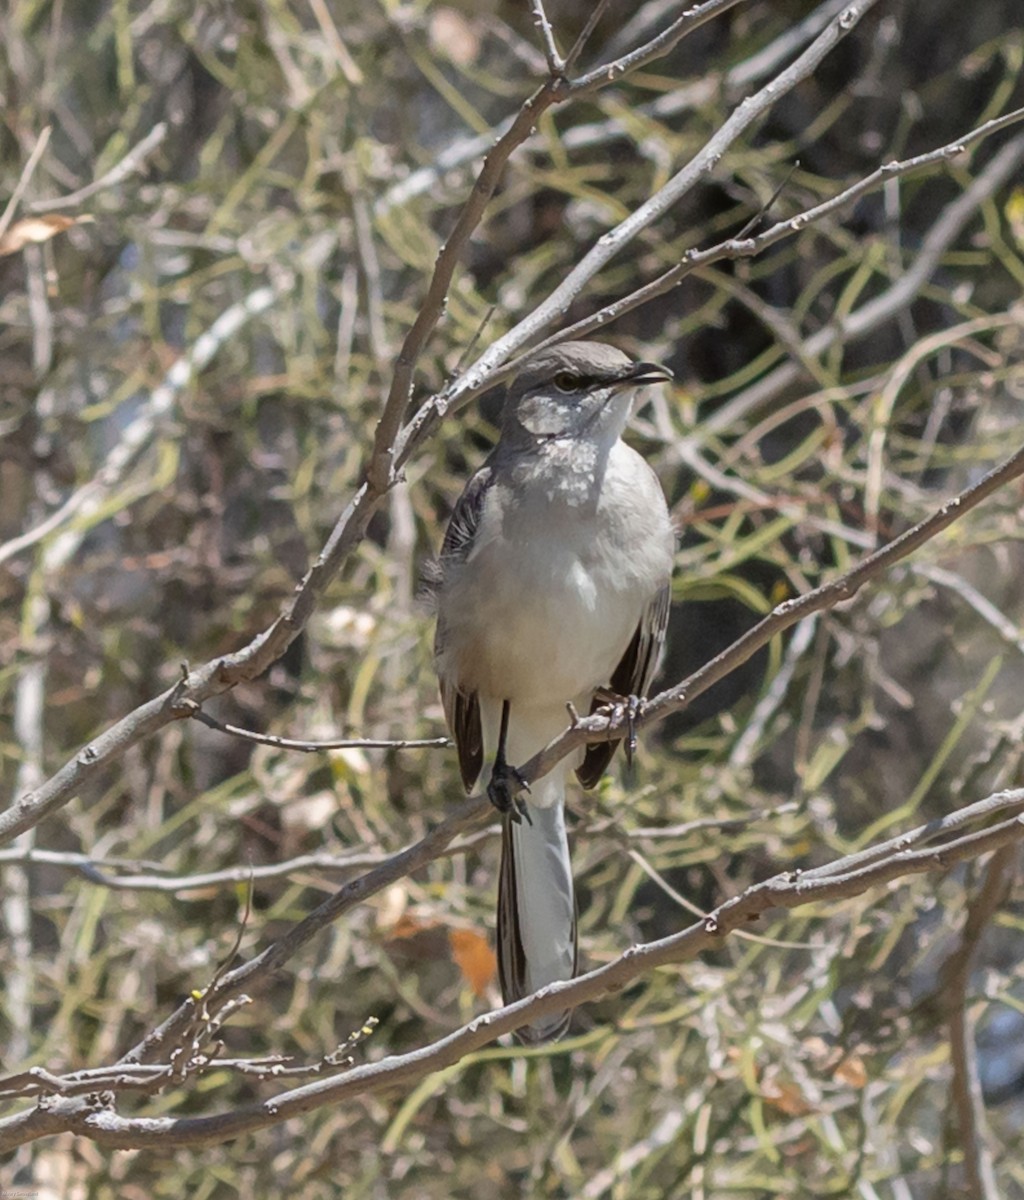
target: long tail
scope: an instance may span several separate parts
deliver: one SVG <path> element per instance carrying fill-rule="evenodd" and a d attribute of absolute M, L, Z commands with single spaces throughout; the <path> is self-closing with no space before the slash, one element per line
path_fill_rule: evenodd
<path fill-rule="evenodd" d="M 505 821 L 503 828 L 497 923 L 499 977 L 505 1004 L 521 999 L 547 984 L 574 977 L 577 964 L 577 937 L 575 899 L 564 812 L 564 779 L 550 778 L 539 782 L 549 789 L 559 786 L 559 798 L 544 796 L 545 806 L 528 805 L 532 824 Z M 518 1040 L 532 1044 L 562 1037 L 569 1025 L 571 1010 L 547 1017 L 518 1031 Z"/>

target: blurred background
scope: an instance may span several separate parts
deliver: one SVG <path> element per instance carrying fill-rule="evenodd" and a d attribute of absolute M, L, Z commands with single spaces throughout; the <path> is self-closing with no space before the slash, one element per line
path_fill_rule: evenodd
<path fill-rule="evenodd" d="M 357 486 L 397 352 L 483 154 L 546 70 L 528 4 L 328 1 L 11 0 L 0 17 L 0 199 L 21 192 L 0 260 L 0 789 L 6 801 L 49 775 L 103 728 L 210 658 L 239 648 L 275 619 Z M 944 974 L 981 872 L 972 864 L 775 918 L 696 963 L 658 973 L 577 1015 L 572 1039 L 533 1058 L 496 1045 L 401 1096 L 372 1097 L 202 1151 L 108 1153 L 70 1137 L 39 1142 L 0 1167 L 0 1181 L 50 1197 L 699 1197 L 967 1195 L 951 1108 Z M 608 328 L 609 341 L 674 369 L 629 434 L 660 475 L 681 532 L 663 687 L 682 679 L 786 597 L 804 593 L 914 523 L 1018 447 L 1023 435 L 1024 136 L 1010 127 L 930 173 L 893 181 L 750 261 L 718 262 Z M 598 965 L 779 871 L 816 865 L 1021 782 L 1021 490 L 1012 486 L 838 610 L 800 623 L 690 708 L 646 736 L 632 778 L 613 773 L 573 807 L 584 963 Z M 364 864 L 417 840 L 462 793 L 452 750 L 286 754 L 188 722 L 144 742 L 33 835 L 35 846 L 66 857 L 26 869 L 0 852 L 0 1068 L 72 1069 L 112 1062 L 230 956 L 249 890 L 228 872 L 325 856 L 256 880 L 240 954 L 250 958 Z M 769 81 L 843 5 L 751 0 L 704 26 L 667 57 L 581 102 L 553 109 L 512 163 L 462 266 L 416 379 L 417 403 L 444 384 L 478 334 L 481 348 L 528 314 L 592 244 L 692 158 L 740 100 Z M 931 150 L 1023 103 L 1024 24 L 1019 1 L 882 0 L 838 48 L 577 298 L 570 320 L 623 296 L 699 247 L 810 207 L 889 161 Z M 431 661 L 432 622 L 416 582 L 465 479 L 493 443 L 500 393 L 451 418 L 409 468 L 306 631 L 268 674 L 208 706 L 219 720 L 292 737 L 430 737 L 444 732 Z M 372 1016 L 380 1021 L 356 1062 L 425 1045 L 498 1002 L 491 951 L 498 840 L 494 830 L 338 921 L 223 1031 L 229 1056 L 285 1054 L 314 1063 Z M 1021 905 L 1018 887 L 980 942 L 968 999 L 1001 1187 L 1024 1196 Z M 222 1071 L 121 1111 L 184 1115 L 230 1110 L 278 1089 Z M 621 54 L 665 26 L 679 6 L 610 4 L 583 65 Z M 592 6 L 570 0 L 547 9 L 566 49 Z M 84 852 L 109 884 L 73 868 Z"/>

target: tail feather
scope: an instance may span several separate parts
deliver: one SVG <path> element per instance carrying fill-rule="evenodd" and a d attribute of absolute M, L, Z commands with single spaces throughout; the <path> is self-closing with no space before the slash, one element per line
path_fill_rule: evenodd
<path fill-rule="evenodd" d="M 498 954 L 499 976 L 505 1004 L 521 999 L 549 983 L 573 978 L 577 967 L 577 936 L 575 899 L 563 804 L 559 802 L 548 807 L 529 806 L 532 824 L 504 822 L 498 904 Z M 565 1033 L 572 1013 L 568 1011 L 549 1016 L 516 1032 L 520 1041 L 532 1043 L 557 1039 Z"/>

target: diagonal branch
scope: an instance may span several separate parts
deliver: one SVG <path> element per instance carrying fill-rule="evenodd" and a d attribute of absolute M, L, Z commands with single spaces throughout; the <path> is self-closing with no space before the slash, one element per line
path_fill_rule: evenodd
<path fill-rule="evenodd" d="M 572 82 L 571 89 L 574 95 L 587 94 L 670 53 L 684 38 L 710 20 L 738 4 L 742 0 L 705 0 L 682 12 L 669 27 L 642 46 L 613 61 L 598 66 Z M 575 46 L 572 57 L 577 53 Z M 856 24 L 856 17 L 850 25 Z"/>
<path fill-rule="evenodd" d="M 509 128 L 485 160 L 470 195 L 463 206 L 448 241 L 439 254 L 424 302 L 397 356 L 392 383 L 376 429 L 364 480 L 338 519 L 325 546 L 300 585 L 295 598 L 274 623 L 237 652 L 211 661 L 194 671 L 184 670 L 181 681 L 112 725 L 36 789 L 19 797 L 0 816 L 0 846 L 61 808 L 126 751 L 174 721 L 187 718 L 206 701 L 262 673 L 285 652 L 304 627 L 343 562 L 363 538 L 372 515 L 397 480 L 398 436 L 409 403 L 415 366 L 442 313 L 450 284 L 461 254 L 484 213 L 510 155 L 528 137 L 541 112 L 570 96 L 570 82 L 561 77 L 549 79 L 525 102 Z M 578 92 L 581 96 L 617 80 L 644 62 L 643 48 L 613 66 L 604 79 L 590 79 Z M 653 39 L 652 57 L 667 53 L 685 33 L 696 27 L 696 16 L 673 40 Z M 734 0 L 711 0 L 691 11 L 709 16 L 725 10 Z M 472 375 L 476 385 L 486 380 L 487 374 L 478 364 Z"/>
<path fill-rule="evenodd" d="M 591 279 L 640 233 L 670 209 L 716 166 L 727 149 L 783 96 L 812 74 L 825 57 L 848 35 L 877 0 L 854 0 L 793 62 L 759 91 L 743 100 L 719 129 L 693 158 L 662 187 L 617 226 L 603 235 L 553 292 L 510 332 L 493 344 L 467 375 L 468 379 L 503 362 L 512 351 L 522 346 L 542 329 L 562 316 L 585 284 Z"/>
<path fill-rule="evenodd" d="M 1024 475 L 1024 446 L 1010 458 L 927 517 L 838 578 L 800 596 L 785 601 L 733 643 L 682 682 L 652 698 L 633 722 L 641 727 L 682 709 L 749 659 L 772 638 L 813 613 L 829 609 L 853 597 L 861 587 L 927 543 L 1005 485 Z M 625 712 L 599 713 L 577 720 L 544 749 L 518 768 L 529 783 L 546 774 L 560 759 L 588 742 L 623 738 L 628 729 Z"/>
<path fill-rule="evenodd" d="M 645 229 L 671 208 L 717 165 L 727 149 L 783 96 L 808 77 L 835 46 L 847 36 L 877 0 L 853 0 L 790 65 L 757 92 L 743 100 L 706 144 L 681 170 L 615 228 L 603 234 L 547 298 L 485 352 L 469 370 L 413 417 L 398 439 L 397 463 L 404 463 L 449 412 L 486 388 L 507 377 L 511 370 L 506 361 L 541 332 L 562 318 L 586 284 Z M 619 62 L 632 61 L 629 56 Z"/>
<path fill-rule="evenodd" d="M 731 238 L 707 248 L 687 252 L 682 261 L 642 287 L 530 347 L 531 354 L 563 341 L 585 337 L 678 286 L 686 276 L 715 263 L 755 257 L 810 225 L 852 206 L 858 199 L 884 186 L 889 180 L 916 175 L 944 167 L 972 147 L 1005 128 L 1024 121 L 1024 108 L 1019 108 L 982 124 L 943 146 L 905 160 L 888 162 L 827 200 L 776 223 L 756 236 Z M 1024 157 L 1024 138 L 1017 138 L 1002 149 L 957 201 L 948 221 L 938 223 L 915 260 L 912 271 L 900 277 L 897 294 L 902 304 L 931 276 L 941 255 L 972 212 L 1008 178 Z M 888 291 L 882 304 L 882 296 L 846 318 L 838 330 L 833 326 L 801 344 L 803 360 L 813 359 L 832 345 L 837 336 L 857 337 L 872 330 L 899 307 Z M 744 414 L 763 403 L 769 390 L 772 396 L 801 373 L 800 361 L 779 368 L 769 376 L 771 386 L 756 384 L 745 392 L 742 406 L 731 402 L 712 414 L 702 426 L 709 434 L 733 427 Z M 523 356 L 504 364 L 502 374 L 514 374 Z"/>
<path fill-rule="evenodd" d="M 109 1105 L 98 1107 L 78 1097 L 46 1096 L 35 1108 L 0 1121 L 0 1153 L 39 1138 L 70 1130 L 108 1148 L 169 1148 L 215 1144 L 323 1107 L 411 1084 L 428 1074 L 456 1064 L 472 1051 L 545 1016 L 599 1000 L 659 968 L 690 962 L 703 952 L 719 948 L 725 938 L 770 911 L 843 900 L 910 875 L 949 868 L 952 864 L 1018 845 L 1024 838 L 1024 788 L 991 796 L 960 811 L 958 829 L 998 815 L 995 824 L 958 835 L 937 845 L 930 845 L 929 824 L 904 836 L 899 845 L 865 865 L 858 865 L 856 855 L 831 863 L 829 873 L 812 879 L 796 871 L 770 877 L 724 903 L 687 928 L 654 942 L 633 946 L 611 962 L 570 981 L 549 986 L 513 1004 L 485 1014 L 430 1045 L 359 1066 L 342 1074 L 297 1087 L 258 1104 L 204 1117 L 122 1117 Z"/>

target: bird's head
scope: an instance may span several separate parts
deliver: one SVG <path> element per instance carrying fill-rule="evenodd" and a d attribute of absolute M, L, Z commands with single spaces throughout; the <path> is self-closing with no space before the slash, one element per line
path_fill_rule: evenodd
<path fill-rule="evenodd" d="M 638 362 L 612 346 L 599 342 L 580 341 L 563 343 L 547 349 L 527 359 L 509 389 L 503 417 L 503 440 L 519 445 L 571 439 L 602 443 L 614 442 L 624 430 L 636 389 L 645 384 L 672 380 L 672 372 L 652 362 Z"/>

